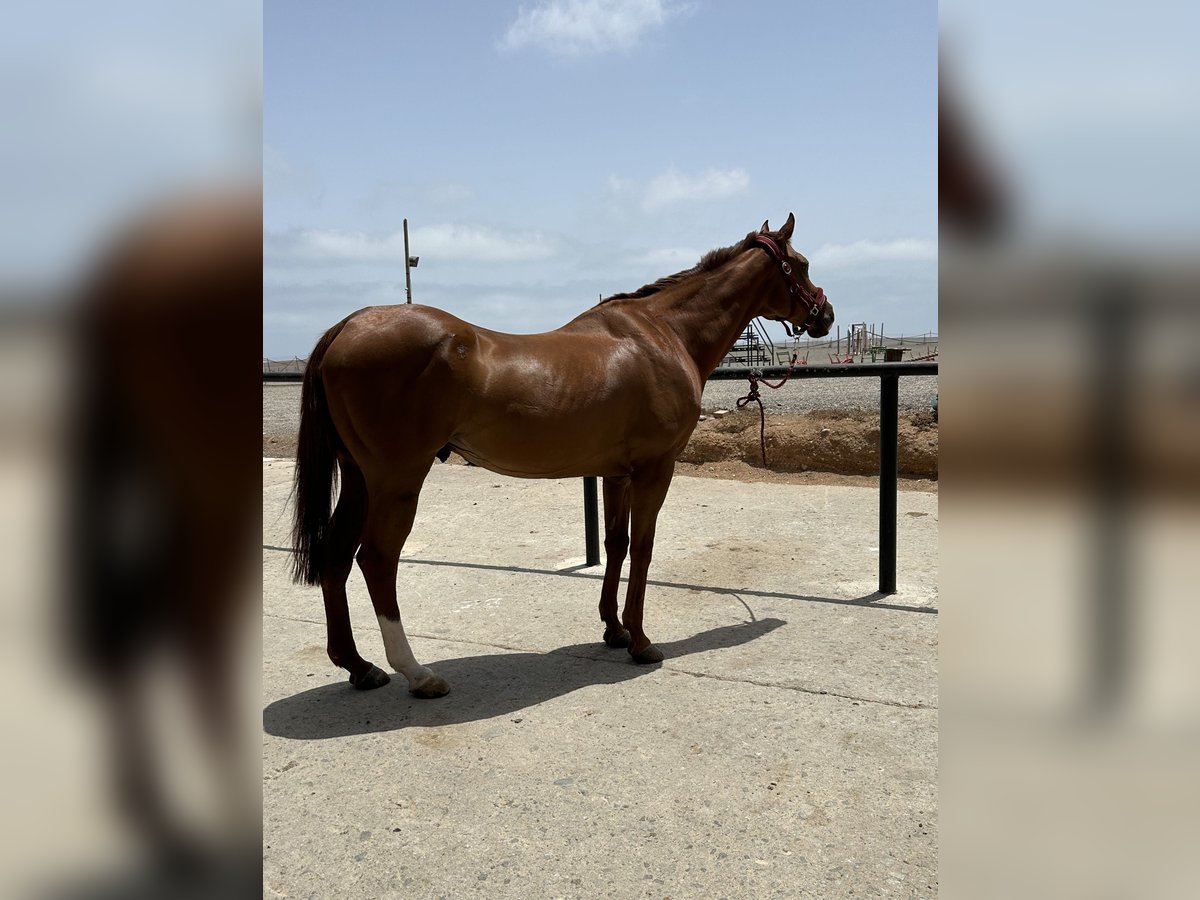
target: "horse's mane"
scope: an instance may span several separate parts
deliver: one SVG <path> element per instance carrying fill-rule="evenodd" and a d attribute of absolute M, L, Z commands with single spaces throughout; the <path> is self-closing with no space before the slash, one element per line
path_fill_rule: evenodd
<path fill-rule="evenodd" d="M 751 247 L 757 232 L 752 231 L 742 241 L 727 247 L 714 249 L 705 254 L 695 266 L 645 285 L 635 291 L 614 294 L 599 301 L 599 305 L 615 300 L 644 298 L 697 275 L 713 271 L 720 267 Z"/>

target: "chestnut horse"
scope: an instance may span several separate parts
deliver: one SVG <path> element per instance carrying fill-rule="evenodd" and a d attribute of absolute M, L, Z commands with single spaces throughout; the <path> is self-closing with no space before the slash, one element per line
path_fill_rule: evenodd
<path fill-rule="evenodd" d="M 73 334 L 72 437 L 68 443 L 69 485 L 64 520 L 65 623 L 74 658 L 82 662 L 101 699 L 117 796 L 142 838 L 168 860 L 205 859 L 216 847 L 197 843 L 205 835 L 192 832 L 186 795 L 170 790 L 180 776 L 209 775 L 224 790 L 229 813 L 241 828 L 256 829 L 262 816 L 255 788 L 260 767 L 243 765 L 238 714 L 240 641 L 252 600 L 256 555 L 248 552 L 260 527 L 261 469 L 253 454 L 262 415 L 257 389 L 262 287 L 262 195 L 258 185 L 203 191 L 159 202 L 115 233 L 84 284 Z M 162 719 L 154 690 L 169 659 L 184 677 L 189 710 L 212 752 L 208 774 L 180 760 L 175 743 L 158 740 L 175 718 Z M 237 832 L 225 822 L 217 831 L 221 840 Z"/>
<path fill-rule="evenodd" d="M 819 337 L 828 334 L 835 315 L 823 292 L 808 279 L 808 261 L 789 245 L 795 221 L 792 215 L 777 233 L 764 226 L 733 246 L 708 252 L 695 267 L 628 293 L 609 297 L 554 332 L 513 336 L 476 327 L 438 309 L 416 305 L 363 308 L 328 330 L 315 346 L 305 370 L 295 478 L 294 575 L 297 581 L 322 586 L 330 657 L 360 690 L 382 686 L 390 677 L 358 654 L 352 634 L 345 586 L 355 557 L 369 589 L 391 666 L 407 678 L 411 692 L 420 697 L 442 696 L 449 684 L 414 659 L 400 619 L 396 585 L 399 556 L 412 527 L 422 484 L 434 461 L 454 451 L 475 465 L 509 476 L 550 478 L 602 476 L 607 560 L 599 606 L 607 646 L 626 649 L 638 664 L 664 659 L 643 630 L 643 605 L 657 517 L 671 482 L 675 462 L 697 424 L 705 381 L 752 319 L 764 315 Z M 617 591 L 627 550 L 633 559 L 622 616 L 618 618 Z M 330 516 L 337 466 L 342 474 L 340 496 Z"/>

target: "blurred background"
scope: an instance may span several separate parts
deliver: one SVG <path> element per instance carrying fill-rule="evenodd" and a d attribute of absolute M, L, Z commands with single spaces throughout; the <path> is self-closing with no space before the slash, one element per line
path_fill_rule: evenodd
<path fill-rule="evenodd" d="M 5 803 L 0 878 L 7 896 L 91 897 L 240 895 L 260 892 L 261 803 L 257 756 L 261 654 L 253 537 L 260 518 L 256 362 L 261 332 L 261 7 L 256 3 L 165 4 L 121 1 L 103 5 L 51 2 L 11 8 L 0 37 L 0 379 L 0 597 L 5 724 L 0 775 Z"/>
<path fill-rule="evenodd" d="M 1200 795 L 1200 681 L 1193 644 L 1200 627 L 1197 551 L 1200 546 L 1200 319 L 1197 246 L 1200 218 L 1194 160 L 1200 150 L 1200 77 L 1191 46 L 1200 18 L 1194 6 L 1175 3 L 941 4 L 940 116 L 941 542 L 941 890 L 952 897 L 1193 897 L 1200 888 L 1196 810 Z"/>

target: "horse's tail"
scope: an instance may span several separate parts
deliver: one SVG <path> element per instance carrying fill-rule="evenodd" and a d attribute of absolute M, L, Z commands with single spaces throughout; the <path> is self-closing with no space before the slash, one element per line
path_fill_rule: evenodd
<path fill-rule="evenodd" d="M 329 347 L 345 326 L 347 319 L 330 328 L 320 339 L 308 359 L 303 376 L 300 420 L 293 489 L 294 521 L 292 535 L 293 560 L 292 577 L 295 582 L 313 585 L 320 584 L 322 572 L 322 548 L 328 536 L 333 495 L 337 482 L 337 454 L 342 445 L 330 415 L 321 372 L 321 363 Z"/>

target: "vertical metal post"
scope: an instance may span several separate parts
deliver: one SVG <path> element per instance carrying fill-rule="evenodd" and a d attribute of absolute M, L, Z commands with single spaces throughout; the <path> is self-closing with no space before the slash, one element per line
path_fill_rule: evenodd
<path fill-rule="evenodd" d="M 406 303 L 412 304 L 412 296 L 410 266 L 410 262 L 411 258 L 409 248 L 408 221 L 404 217 L 403 222 L 404 252 L 405 260 L 406 296 Z"/>
<path fill-rule="evenodd" d="M 1094 505 L 1093 564 L 1094 581 L 1088 586 L 1095 603 L 1091 626 L 1087 679 L 1091 712 L 1104 715 L 1118 714 L 1129 698 L 1133 666 L 1133 652 L 1139 637 L 1130 588 L 1130 524 L 1134 515 L 1129 473 L 1135 472 L 1132 413 L 1135 407 L 1130 348 L 1137 348 L 1141 321 L 1127 311 L 1140 308 L 1136 289 L 1126 272 L 1100 271 L 1087 308 L 1092 368 L 1090 379 L 1092 397 L 1088 425 L 1091 501 Z M 1120 334 L 1106 325 L 1115 321 L 1127 322 Z"/>
<path fill-rule="evenodd" d="M 600 551 L 598 511 L 598 494 L 597 477 L 593 476 L 583 478 L 584 494 L 585 544 L 587 566 L 595 566 L 600 564 Z"/>
<path fill-rule="evenodd" d="M 881 375 L 880 404 L 879 553 L 879 593 L 893 595 L 896 591 L 897 510 L 898 385 L 900 379 L 896 374 Z"/>

